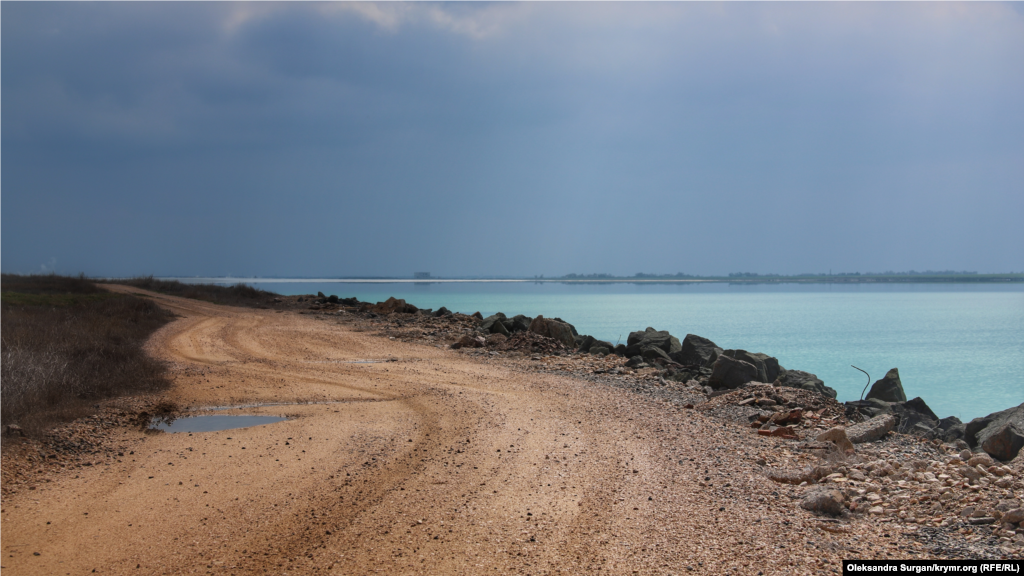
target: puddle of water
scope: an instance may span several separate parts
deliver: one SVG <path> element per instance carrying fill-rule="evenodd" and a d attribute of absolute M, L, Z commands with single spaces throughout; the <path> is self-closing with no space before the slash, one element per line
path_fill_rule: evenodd
<path fill-rule="evenodd" d="M 368 364 L 381 363 L 385 361 L 380 360 L 356 360 L 352 361 L 336 360 L 323 360 L 319 361 L 313 360 L 303 361 L 304 363 L 313 364 L 340 364 L 344 363 L 353 364 Z"/>
<path fill-rule="evenodd" d="M 207 416 L 198 416 L 175 419 L 169 422 L 159 422 L 151 425 L 151 429 L 162 430 L 169 433 L 192 432 L 208 432 L 250 427 L 274 423 L 287 419 L 283 417 L 273 416 L 261 416 L 243 415 L 239 416 L 227 415 L 211 415 Z"/>

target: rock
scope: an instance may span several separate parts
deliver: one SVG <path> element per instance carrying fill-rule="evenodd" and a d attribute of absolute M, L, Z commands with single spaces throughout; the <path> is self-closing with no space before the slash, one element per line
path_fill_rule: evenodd
<path fill-rule="evenodd" d="M 992 457 L 985 453 L 981 453 L 976 455 L 972 454 L 966 461 L 967 464 L 972 467 L 976 467 L 980 465 L 986 468 L 992 466 L 993 462 Z"/>
<path fill-rule="evenodd" d="M 999 501 L 995 507 L 995 509 L 1000 511 L 1004 513 L 1008 513 L 1010 511 L 1021 507 L 1021 503 L 1020 500 L 1014 499 L 1005 499 Z"/>
<path fill-rule="evenodd" d="M 881 379 L 875 382 L 865 398 L 870 399 L 875 398 L 883 401 L 892 403 L 899 402 L 906 402 L 907 400 L 905 393 L 902 386 L 897 368 L 893 368 Z"/>
<path fill-rule="evenodd" d="M 452 312 L 443 306 L 433 313 L 433 317 L 441 317 L 448 316 L 452 315 Z"/>
<path fill-rule="evenodd" d="M 369 307 L 370 310 L 379 314 L 404 313 L 415 313 L 419 310 L 416 306 L 409 304 L 403 299 L 398 299 L 391 297 L 383 302 L 379 302 L 375 305 Z"/>
<path fill-rule="evenodd" d="M 608 354 L 614 347 L 610 342 L 598 340 L 592 336 L 587 335 L 577 338 L 580 342 L 578 352 L 596 354 L 598 353 L 593 351 L 594 347 L 605 349 L 601 354 Z"/>
<path fill-rule="evenodd" d="M 553 319 L 547 319 L 539 315 L 530 324 L 529 331 L 544 336 L 551 338 L 570 348 L 575 347 L 575 337 L 569 324 Z"/>
<path fill-rule="evenodd" d="M 660 348 L 651 346 L 643 349 L 641 355 L 647 363 L 652 363 L 657 359 L 661 359 L 668 362 L 673 362 L 668 354 Z"/>
<path fill-rule="evenodd" d="M 594 355 L 601 356 L 607 355 L 611 353 L 611 349 L 607 347 L 603 346 L 592 346 L 590 349 L 590 354 Z"/>
<path fill-rule="evenodd" d="M 479 320 L 483 320 L 483 318 L 482 314 L 478 311 L 476 312 L 474 312 L 471 316 Z"/>
<path fill-rule="evenodd" d="M 772 381 L 777 381 L 782 386 L 816 392 L 822 395 L 835 399 L 838 393 L 833 389 L 824 385 L 823 381 L 814 374 L 798 370 L 786 370 L 781 368 L 777 379 Z"/>
<path fill-rule="evenodd" d="M 335 304 L 339 303 L 339 299 L 337 295 L 333 294 L 327 297 L 328 302 Z"/>
<path fill-rule="evenodd" d="M 714 389 L 733 389 L 744 385 L 752 381 L 756 381 L 758 376 L 757 368 L 750 363 L 723 355 L 717 359 L 712 368 L 712 375 L 707 383 Z"/>
<path fill-rule="evenodd" d="M 326 298 L 325 294 L 322 292 L 317 291 L 317 297 L 320 298 Z"/>
<path fill-rule="evenodd" d="M 842 514 L 844 510 L 843 504 L 844 500 L 843 494 L 838 490 L 832 489 L 818 488 L 811 491 L 805 496 L 801 502 L 801 507 L 812 512 L 821 513 L 837 516 Z"/>
<path fill-rule="evenodd" d="M 625 352 L 626 350 L 626 346 L 622 343 L 618 344 L 614 347 L 613 352 L 617 355 L 622 356 L 626 356 Z"/>
<path fill-rule="evenodd" d="M 989 443 L 993 450 L 998 450 L 1002 456 L 1013 454 L 1009 459 L 1013 459 L 1021 451 L 1020 441 L 1014 439 L 1024 435 L 1024 403 L 1016 407 L 994 413 L 982 418 L 976 418 L 965 425 L 964 439 L 972 449 L 981 446 L 984 451 L 984 445 L 989 438 L 998 434 L 1000 438 Z M 995 453 L 991 456 L 999 457 Z M 1006 428 L 1007 424 L 1011 428 Z"/>
<path fill-rule="evenodd" d="M 948 443 L 954 443 L 963 439 L 965 432 L 965 426 L 958 418 L 954 416 L 943 418 L 938 421 L 938 434 L 942 441 Z"/>
<path fill-rule="evenodd" d="M 895 427 L 896 419 L 893 415 L 884 415 L 873 418 L 869 421 L 854 425 L 846 429 L 847 437 L 855 444 L 874 441 L 882 438 Z"/>
<path fill-rule="evenodd" d="M 459 341 L 451 345 L 451 349 L 457 349 L 465 347 L 478 348 L 482 347 L 486 345 L 486 341 L 484 337 L 479 335 L 467 335 L 462 336 Z"/>
<path fill-rule="evenodd" d="M 1013 460 L 1024 446 L 1024 435 L 1011 423 L 1006 423 L 1001 427 L 986 438 L 981 444 L 981 448 L 987 453 L 993 457 L 1003 461 Z"/>
<path fill-rule="evenodd" d="M 3 426 L 3 435 L 10 437 L 14 436 L 18 436 L 22 437 L 26 436 L 23 430 L 20 426 L 13 424 L 8 424 Z"/>
<path fill-rule="evenodd" d="M 1018 508 L 1010 510 L 1004 513 L 1000 520 L 1004 523 L 1017 524 L 1024 522 L 1024 508 Z"/>
<path fill-rule="evenodd" d="M 897 431 L 901 433 L 910 434 L 929 439 L 938 438 L 941 432 L 939 428 L 939 419 L 920 397 L 905 402 L 890 404 L 889 409 L 898 417 Z"/>
<path fill-rule="evenodd" d="M 533 319 L 527 316 L 520 314 L 510 319 L 510 322 L 505 325 L 508 331 L 512 333 L 523 332 L 528 331 L 531 323 Z"/>
<path fill-rule="evenodd" d="M 556 317 L 552 319 L 558 322 L 560 322 L 568 326 L 574 338 L 579 335 L 575 327 L 571 324 L 560 318 Z"/>
<path fill-rule="evenodd" d="M 854 445 L 847 436 L 845 427 L 839 426 L 831 429 L 821 434 L 817 438 L 818 441 L 829 441 L 834 443 L 839 450 L 843 453 L 856 451 Z"/>
<path fill-rule="evenodd" d="M 773 382 L 774 378 L 768 380 L 766 367 L 764 362 L 764 358 L 769 358 L 767 355 L 751 353 L 740 349 L 735 350 L 725 350 L 722 354 L 729 357 L 746 362 L 754 366 L 757 370 L 758 376 L 756 381 L 766 383 Z M 776 377 L 778 371 L 777 369 L 778 365 L 777 361 L 775 362 L 776 370 Z"/>
<path fill-rule="evenodd" d="M 624 365 L 631 368 L 636 368 L 641 365 L 645 364 L 643 356 L 637 355 L 630 358 Z"/>
<path fill-rule="evenodd" d="M 901 405 L 907 409 L 912 410 L 931 420 L 938 421 L 939 419 L 937 415 L 930 409 L 921 397 L 916 397 L 910 400 L 909 400 Z"/>
<path fill-rule="evenodd" d="M 505 342 L 508 338 L 504 334 L 498 333 L 492 333 L 486 337 L 485 342 L 486 346 L 491 347 L 497 346 Z"/>
<path fill-rule="evenodd" d="M 687 334 L 684 338 L 681 344 L 680 351 L 675 353 L 669 353 L 673 360 L 683 365 L 689 365 L 706 367 L 710 367 L 714 362 L 722 351 L 715 343 L 708 339 L 692 334 Z"/>
<path fill-rule="evenodd" d="M 981 472 L 977 470 L 977 468 L 969 466 L 961 466 L 959 470 L 960 475 L 966 478 L 972 483 L 976 483 L 982 476 Z"/>
<path fill-rule="evenodd" d="M 587 335 L 577 338 L 578 344 L 577 351 L 581 353 L 588 353 L 591 347 L 596 340 L 593 336 Z"/>
<path fill-rule="evenodd" d="M 502 322 L 507 317 L 501 312 L 486 318 L 477 326 L 477 330 L 489 334 L 501 334 L 507 337 L 511 334 L 509 332 Z"/>
<path fill-rule="evenodd" d="M 678 339 L 673 336 L 667 331 L 658 331 L 649 326 L 644 332 L 634 332 L 630 333 L 627 339 L 626 350 L 626 355 L 631 356 L 637 354 L 642 354 L 645 349 L 652 348 L 658 348 L 667 355 L 681 351 L 681 345 Z"/>

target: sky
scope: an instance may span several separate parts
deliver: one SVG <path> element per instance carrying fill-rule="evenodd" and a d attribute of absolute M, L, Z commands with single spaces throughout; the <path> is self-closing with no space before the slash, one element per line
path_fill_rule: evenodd
<path fill-rule="evenodd" d="M 409 276 L 416 270 L 439 276 L 556 276 L 569 273 L 804 273 L 903 270 L 1024 271 L 1024 3 L 298 3 L 3 2 L 0 7 L 0 266 L 5 273 L 49 272 L 103 276 Z"/>

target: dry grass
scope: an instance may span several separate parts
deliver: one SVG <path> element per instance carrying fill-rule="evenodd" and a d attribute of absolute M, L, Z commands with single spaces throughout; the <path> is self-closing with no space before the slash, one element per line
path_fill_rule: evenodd
<path fill-rule="evenodd" d="M 255 288 L 242 283 L 231 286 L 224 286 L 212 284 L 189 284 L 174 280 L 162 280 L 149 276 L 112 281 L 121 284 L 170 295 L 205 301 L 217 304 L 257 308 L 266 308 L 279 294 Z"/>
<path fill-rule="evenodd" d="M 17 424 L 30 434 L 37 434 L 56 423 L 80 417 L 90 412 L 95 401 L 103 398 L 158 390 L 168 385 L 163 366 L 143 353 L 142 346 L 150 334 L 171 319 L 172 315 L 149 301 L 137 297 L 106 292 L 82 277 L 4 275 L 0 279 L 2 316 L 0 322 L 0 416 L 4 424 Z"/>

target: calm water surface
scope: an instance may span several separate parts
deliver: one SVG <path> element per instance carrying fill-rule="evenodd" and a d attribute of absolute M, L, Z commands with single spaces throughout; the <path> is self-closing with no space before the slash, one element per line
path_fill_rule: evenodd
<path fill-rule="evenodd" d="M 258 281 L 249 284 L 283 294 L 314 294 L 318 291 L 375 302 L 395 295 L 423 308 L 449 307 L 452 311 L 538 315 L 561 318 L 575 325 L 579 332 L 614 342 L 625 341 L 629 332 L 651 326 L 682 338 L 689 332 L 710 338 L 723 348 L 738 348 L 775 355 L 784 367 L 812 372 L 838 391 L 840 400 L 858 399 L 867 379 L 849 365 L 857 365 L 878 380 L 889 368 L 898 367 L 908 397 L 922 396 L 939 416 L 956 415 L 964 421 L 1024 403 L 1024 285 L 911 284 L 901 285 L 744 285 L 710 284 L 691 285 L 500 283 L 431 284 Z"/>

